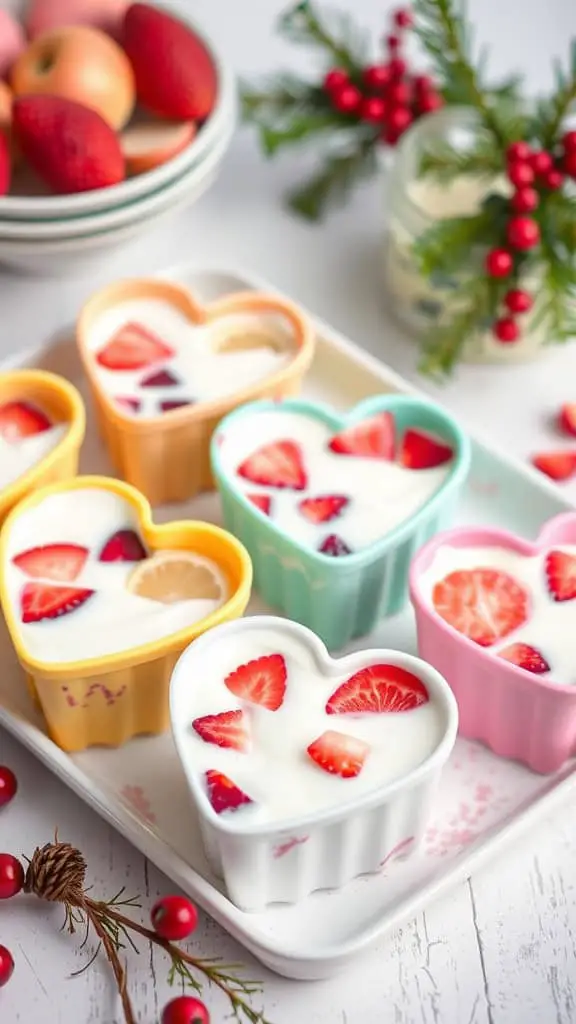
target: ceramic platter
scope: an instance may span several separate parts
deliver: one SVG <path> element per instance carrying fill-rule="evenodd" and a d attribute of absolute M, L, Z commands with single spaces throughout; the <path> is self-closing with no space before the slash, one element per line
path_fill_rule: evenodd
<path fill-rule="evenodd" d="M 358 879 L 337 893 L 319 892 L 294 907 L 277 905 L 257 914 L 246 914 L 232 905 L 206 863 L 183 775 L 170 735 L 135 740 L 117 750 L 94 748 L 77 755 L 66 755 L 50 741 L 34 708 L 6 636 L 1 635 L 0 722 L 84 800 L 118 830 L 265 965 L 290 979 L 315 979 L 334 975 L 383 935 L 424 908 L 427 903 L 461 881 L 550 810 L 553 802 L 566 798 L 576 776 L 573 763 L 553 777 L 541 777 L 516 764 L 503 761 L 475 743 L 459 739 L 441 782 L 432 817 L 421 852 L 407 861 L 385 864 L 380 875 Z M 534 538 L 544 520 L 571 507 L 545 479 L 475 439 L 472 469 L 459 512 L 459 523 L 495 525 Z M 344 410 L 371 395 L 387 391 L 415 393 L 411 385 L 319 321 L 317 353 L 304 387 L 306 396 Z M 180 267 L 165 274 L 193 288 L 204 302 L 238 289 L 255 288 L 273 291 L 267 283 L 235 273 Z M 397 647 L 415 654 L 414 617 L 410 609 L 381 625 L 371 636 L 348 647 Z M 28 355 L 23 362 L 61 373 L 86 392 L 72 340 Z M 220 521 L 218 497 L 209 493 L 185 505 L 156 510 L 156 521 L 186 517 Z M 111 473 L 92 421 L 89 426 L 81 463 L 82 472 Z M 256 596 L 251 602 L 249 614 L 270 611 Z"/>

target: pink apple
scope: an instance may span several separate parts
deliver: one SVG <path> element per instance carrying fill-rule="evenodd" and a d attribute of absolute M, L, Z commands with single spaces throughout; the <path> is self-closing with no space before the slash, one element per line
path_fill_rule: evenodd
<path fill-rule="evenodd" d="M 32 39 L 49 29 L 73 25 L 87 25 L 99 28 L 118 38 L 126 9 L 131 0 L 30 0 L 25 22 L 28 33 Z"/>
<path fill-rule="evenodd" d="M 19 23 L 15 19 L 7 10 L 0 8 L 0 78 L 4 78 L 8 73 L 15 60 L 26 46 L 26 42 L 23 30 Z"/>

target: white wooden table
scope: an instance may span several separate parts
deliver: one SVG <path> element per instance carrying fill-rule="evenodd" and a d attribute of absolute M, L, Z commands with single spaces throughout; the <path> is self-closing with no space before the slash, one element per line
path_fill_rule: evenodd
<path fill-rule="evenodd" d="M 576 813 L 568 805 L 486 870 L 411 922 L 335 981 L 307 984 L 284 981 L 265 971 L 211 921 L 203 920 L 191 947 L 200 954 L 245 962 L 249 973 L 264 982 L 267 1017 L 275 1024 L 519 1024 L 572 1024 L 576 1019 Z M 0 275 L 0 353 L 6 354 L 39 342 L 71 322 L 83 298 L 98 285 L 122 274 L 145 273 L 187 258 L 206 264 L 244 265 L 268 278 L 414 380 L 415 351 L 388 320 L 379 280 L 381 190 L 377 182 L 321 229 L 292 220 L 281 208 L 280 195 L 307 163 L 292 157 L 278 165 L 264 165 L 249 134 L 238 136 L 220 181 L 199 206 L 158 228 L 145 245 L 139 242 L 80 280 L 46 281 Z M 60 911 L 24 898 L 0 906 L 0 942 L 11 948 L 19 966 L 9 986 L 0 992 L 1 1024 L 123 1024 L 106 963 L 100 959 L 79 978 L 69 979 L 89 954 L 78 950 L 79 940 L 59 933 Z M 27 854 L 51 838 L 55 829 L 85 852 L 95 893 L 110 896 L 122 886 L 141 895 L 146 916 L 154 898 L 172 890 L 172 885 L 8 736 L 0 731 L 0 761 L 15 769 L 21 786 L 18 799 L 0 818 L 0 849 Z M 544 362 L 514 369 L 467 368 L 446 388 L 423 386 L 471 425 L 519 456 L 557 443 L 549 421 L 561 401 L 576 400 L 576 346 L 553 352 Z M 548 85 L 550 55 L 563 52 L 567 38 L 576 34 L 576 8 L 564 0 L 475 0 L 470 4 L 481 37 L 492 45 L 494 68 L 508 70 L 511 50 L 535 89 Z M 196 1 L 196 7 L 242 73 L 271 69 L 292 56 L 273 36 L 272 21 L 282 5 L 278 0 Z M 164 958 L 144 948 L 140 957 L 129 953 L 130 986 L 141 1024 L 156 1024 L 169 995 Z M 380 31 L 386 1 L 354 0 L 358 16 Z M 214 1024 L 224 1021 L 229 1008 L 218 996 L 206 993 Z"/>

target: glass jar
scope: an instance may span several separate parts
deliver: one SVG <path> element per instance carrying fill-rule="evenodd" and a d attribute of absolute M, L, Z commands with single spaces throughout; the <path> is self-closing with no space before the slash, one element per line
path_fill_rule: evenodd
<path fill-rule="evenodd" d="M 445 184 L 419 174 L 422 155 L 439 144 L 448 143 L 453 147 L 464 149 L 471 144 L 478 132 L 478 119 L 475 111 L 469 108 L 450 106 L 422 119 L 402 138 L 387 174 L 388 220 L 385 248 L 385 280 L 391 310 L 397 319 L 414 335 L 418 336 L 448 315 L 452 304 L 457 300 L 459 285 L 473 270 L 471 265 L 452 277 L 441 273 L 427 278 L 422 275 L 413 253 L 414 242 L 441 218 L 475 214 L 486 194 L 496 191 L 506 194 L 507 181 L 462 175 Z M 462 359 L 467 362 L 505 362 L 526 361 L 537 356 L 548 339 L 545 327 L 531 328 L 531 313 L 518 318 L 521 334 L 514 344 L 504 344 L 494 338 L 489 325 L 471 335 L 462 352 Z M 530 291 L 535 291 L 538 281 L 534 278 L 521 284 Z"/>

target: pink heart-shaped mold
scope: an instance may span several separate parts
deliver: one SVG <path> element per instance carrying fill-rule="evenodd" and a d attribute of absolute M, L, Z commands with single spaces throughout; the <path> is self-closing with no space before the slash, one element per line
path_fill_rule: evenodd
<path fill-rule="evenodd" d="M 531 542 L 506 531 L 489 528 L 462 527 L 439 533 L 421 549 L 412 563 L 410 574 L 410 596 L 415 611 L 419 654 L 446 678 L 456 697 L 459 709 L 459 732 L 467 738 L 481 741 L 502 757 L 523 762 L 536 772 L 547 774 L 560 769 L 566 760 L 576 753 L 576 685 L 562 684 L 526 671 L 497 656 L 491 649 L 481 647 L 457 631 L 440 617 L 425 594 L 422 579 L 440 548 L 499 547 L 527 557 L 537 556 L 557 545 L 576 545 L 576 512 L 558 515 L 544 525 L 536 541 Z"/>

